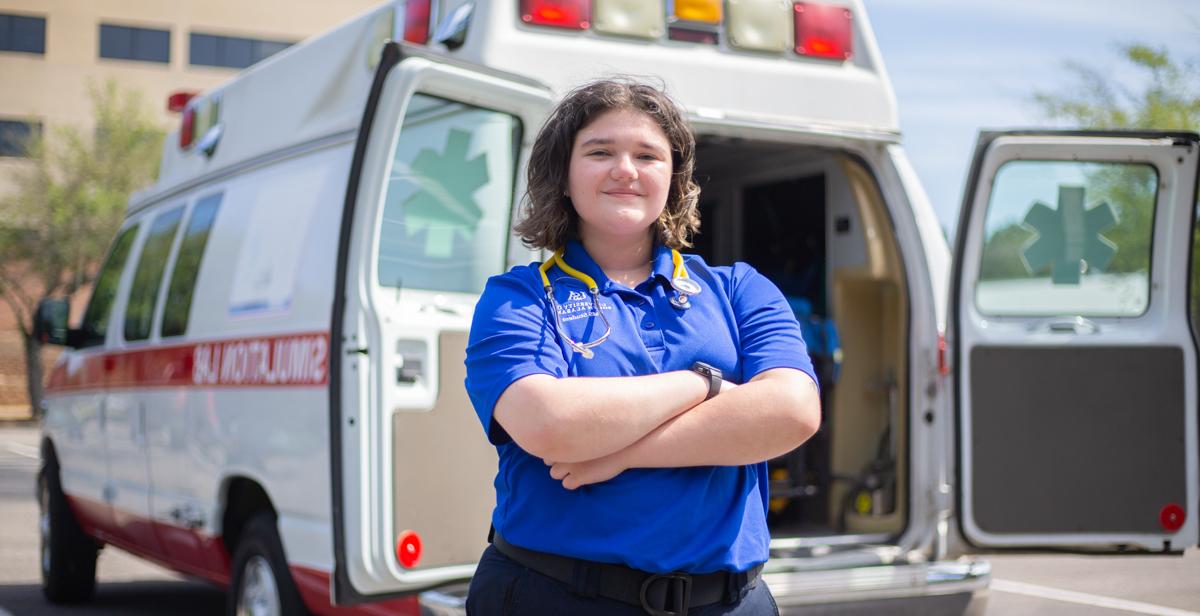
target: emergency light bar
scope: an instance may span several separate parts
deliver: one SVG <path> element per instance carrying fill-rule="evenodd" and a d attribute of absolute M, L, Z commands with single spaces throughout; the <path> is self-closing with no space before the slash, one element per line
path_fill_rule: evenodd
<path fill-rule="evenodd" d="M 790 49 L 797 55 L 813 58 L 844 61 L 852 56 L 853 27 L 852 12 L 845 6 L 786 0 L 520 0 L 519 19 L 529 25 L 576 31 L 592 30 L 596 33 L 660 41 L 665 31 L 669 40 L 712 45 L 719 44 L 723 32 L 730 48 L 760 52 L 785 53 Z M 429 1 L 408 4 L 427 5 Z M 424 23 L 428 25 L 428 15 L 424 14 Z"/>

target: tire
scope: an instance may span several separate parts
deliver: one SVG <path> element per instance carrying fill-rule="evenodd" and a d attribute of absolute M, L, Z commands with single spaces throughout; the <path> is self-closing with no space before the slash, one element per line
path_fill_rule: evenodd
<path fill-rule="evenodd" d="M 290 573 L 276 527 L 276 517 L 268 512 L 254 515 L 245 525 L 238 540 L 233 561 L 233 575 L 227 597 L 227 615 L 232 616 L 303 616 L 308 614 Z"/>
<path fill-rule="evenodd" d="M 82 530 L 62 491 L 57 466 L 52 464 L 44 466 L 39 476 L 38 489 L 40 509 L 39 522 L 41 573 L 43 594 L 48 601 L 55 604 L 80 603 L 88 600 L 94 595 L 96 583 L 96 567 L 99 545 Z"/>

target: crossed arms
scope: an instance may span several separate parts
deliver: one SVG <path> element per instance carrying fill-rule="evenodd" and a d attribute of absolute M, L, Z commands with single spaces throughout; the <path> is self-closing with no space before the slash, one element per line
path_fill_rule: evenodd
<path fill-rule="evenodd" d="M 707 401 L 708 380 L 689 370 L 634 377 L 557 377 L 541 374 L 524 377 L 508 387 L 497 402 L 492 416 L 523 450 L 546 461 L 552 476 L 569 489 L 610 479 L 627 469 L 702 466 L 732 466 L 756 463 L 786 453 L 810 438 L 820 426 L 820 404 L 816 386 L 807 374 L 787 367 L 764 371 L 740 387 L 727 383 L 718 395 Z"/>

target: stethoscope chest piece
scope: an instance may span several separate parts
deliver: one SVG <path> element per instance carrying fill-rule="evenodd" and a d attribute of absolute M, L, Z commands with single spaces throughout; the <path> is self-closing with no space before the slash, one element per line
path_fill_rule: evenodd
<path fill-rule="evenodd" d="M 685 297 L 697 295 L 701 292 L 702 288 L 697 282 L 688 277 L 680 276 L 675 276 L 672 280 L 672 287 Z"/>
<path fill-rule="evenodd" d="M 668 299 L 670 304 L 676 308 L 683 310 L 689 309 L 691 305 L 688 295 L 681 293 L 677 293 Z"/>

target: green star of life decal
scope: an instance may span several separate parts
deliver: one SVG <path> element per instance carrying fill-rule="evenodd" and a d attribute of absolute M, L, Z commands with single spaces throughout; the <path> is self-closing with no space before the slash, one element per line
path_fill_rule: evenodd
<path fill-rule="evenodd" d="M 1047 266 L 1051 266 L 1051 279 L 1054 284 L 1079 284 L 1082 272 L 1089 270 L 1103 271 L 1117 252 L 1117 246 L 1100 233 L 1116 224 L 1116 213 L 1106 201 L 1088 209 L 1084 207 L 1085 187 L 1060 185 L 1057 211 L 1041 201 L 1034 202 L 1023 221 L 1023 225 L 1036 233 L 1023 249 L 1021 257 L 1025 267 L 1031 275 Z"/>
<path fill-rule="evenodd" d="M 411 165 L 411 176 L 419 189 L 404 203 L 405 219 L 409 237 L 425 230 L 425 256 L 446 258 L 452 255 L 456 234 L 471 240 L 483 215 L 482 210 L 474 199 L 474 193 L 489 182 L 486 154 L 482 153 L 472 159 L 466 159 L 472 133 L 452 128 L 448 133 L 446 144 L 442 153 L 427 148 L 420 151 Z"/>

